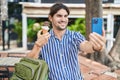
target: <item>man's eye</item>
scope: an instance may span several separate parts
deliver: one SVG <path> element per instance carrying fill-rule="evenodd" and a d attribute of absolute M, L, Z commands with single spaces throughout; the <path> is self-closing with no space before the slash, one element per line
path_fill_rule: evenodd
<path fill-rule="evenodd" d="M 61 17 L 61 15 L 56 15 L 59 17 Z"/>
<path fill-rule="evenodd" d="M 65 15 L 65 17 L 68 17 L 68 15 Z"/>

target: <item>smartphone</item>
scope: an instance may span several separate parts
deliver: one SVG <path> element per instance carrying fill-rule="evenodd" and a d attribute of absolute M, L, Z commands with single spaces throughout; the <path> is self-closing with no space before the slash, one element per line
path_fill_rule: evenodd
<path fill-rule="evenodd" d="M 103 18 L 92 18 L 92 22 L 91 31 L 94 32 L 98 33 L 98 34 L 102 35 L 102 30 L 103 22 Z"/>

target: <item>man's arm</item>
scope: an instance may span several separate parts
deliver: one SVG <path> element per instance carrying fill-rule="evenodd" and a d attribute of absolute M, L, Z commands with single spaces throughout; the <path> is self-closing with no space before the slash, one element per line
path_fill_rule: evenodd
<path fill-rule="evenodd" d="M 38 58 L 39 56 L 39 55 L 41 48 L 38 44 L 35 43 L 33 47 L 33 48 L 30 53 L 27 54 L 27 57 L 34 58 Z"/>
<path fill-rule="evenodd" d="M 91 42 L 86 40 L 87 41 L 82 42 L 80 45 L 80 50 L 86 53 L 92 53 L 96 51 L 93 50 L 93 46 Z"/>
<path fill-rule="evenodd" d="M 39 56 L 40 51 L 43 46 L 47 43 L 50 36 L 50 34 L 48 32 L 44 34 L 41 35 L 41 31 L 40 30 L 37 34 L 37 41 L 35 43 L 33 48 L 30 53 L 27 54 L 27 57 L 34 58 L 38 58 Z"/>

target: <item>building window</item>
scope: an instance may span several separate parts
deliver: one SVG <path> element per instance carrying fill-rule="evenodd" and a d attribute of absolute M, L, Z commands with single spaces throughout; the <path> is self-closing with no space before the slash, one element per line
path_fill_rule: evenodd
<path fill-rule="evenodd" d="M 120 0 L 114 0 L 114 3 L 120 3 Z"/>

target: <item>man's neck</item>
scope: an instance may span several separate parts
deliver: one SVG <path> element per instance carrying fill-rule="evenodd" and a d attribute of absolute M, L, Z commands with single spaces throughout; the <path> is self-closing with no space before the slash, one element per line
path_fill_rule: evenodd
<path fill-rule="evenodd" d="M 60 30 L 62 31 L 58 30 L 53 30 L 56 37 L 60 40 L 62 40 L 63 35 L 65 34 L 66 30 Z"/>

